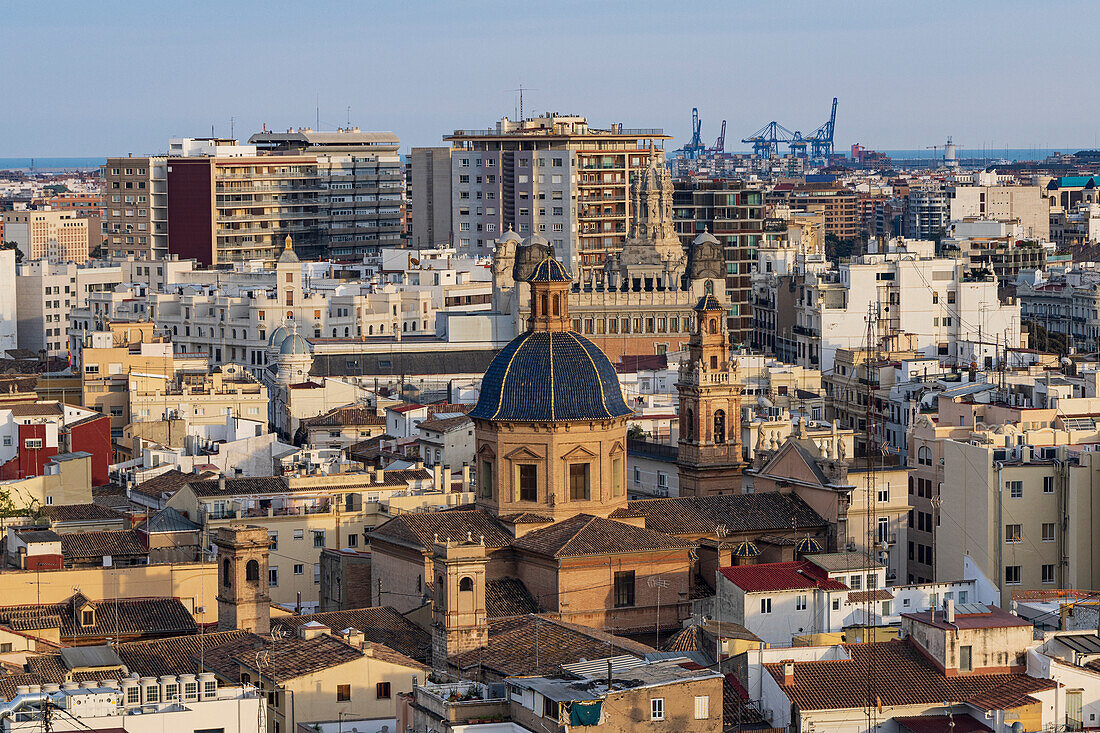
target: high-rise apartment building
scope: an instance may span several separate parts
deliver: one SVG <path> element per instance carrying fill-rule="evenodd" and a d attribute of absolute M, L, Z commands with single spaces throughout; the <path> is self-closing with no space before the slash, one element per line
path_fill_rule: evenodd
<path fill-rule="evenodd" d="M 860 209 L 856 193 L 852 190 L 838 184 L 822 183 L 808 183 L 796 187 L 787 194 L 787 200 L 792 209 L 808 211 L 819 211 L 823 213 L 824 233 L 833 235 L 840 239 L 851 239 L 859 236 L 861 229 Z"/>
<path fill-rule="evenodd" d="M 753 327 L 751 274 L 754 269 L 758 248 L 763 242 L 779 244 L 785 237 L 783 223 L 776 220 L 765 222 L 762 191 L 748 188 L 744 182 L 729 180 L 701 181 L 682 179 L 677 182 L 674 197 L 674 214 L 677 233 L 686 248 L 703 232 L 709 231 L 723 247 L 725 259 L 725 291 L 724 300 L 727 305 L 727 326 L 732 344 L 749 343 Z"/>
<path fill-rule="evenodd" d="M 74 211 L 55 211 L 46 209 L 4 212 L 4 235 L 6 241 L 14 241 L 25 260 L 47 260 L 53 263 L 68 262 L 83 263 L 88 260 L 88 219 L 80 217 Z"/>
<path fill-rule="evenodd" d="M 942 235 L 948 223 L 950 214 L 950 205 L 947 193 L 943 188 L 936 185 L 909 188 L 905 216 L 905 236 L 914 239 L 934 239 Z"/>
<path fill-rule="evenodd" d="M 671 138 L 658 129 L 626 129 L 616 124 L 605 130 L 590 128 L 585 117 L 549 114 L 516 122 L 504 117 L 492 130 L 456 130 L 444 139 L 451 143 L 451 217 L 455 243 L 460 252 L 488 256 L 502 233 L 510 229 L 524 237 L 540 233 L 554 246 L 555 255 L 568 265 L 580 282 L 602 282 L 604 257 L 620 251 L 626 240 L 631 216 L 628 193 L 633 174 L 648 168 L 650 155 L 664 156 L 663 142 Z M 428 202 L 414 201 L 414 211 Z"/>
<path fill-rule="evenodd" d="M 405 189 L 404 168 L 398 153 L 400 141 L 395 134 L 388 132 L 363 132 L 358 128 L 347 128 L 328 133 L 302 129 L 281 133 L 265 131 L 253 135 L 248 141 L 261 153 L 316 157 L 319 188 L 317 201 L 321 215 L 319 237 L 311 243 L 295 241 L 296 253 L 307 259 L 360 259 L 380 245 L 399 245 L 405 238 Z"/>
<path fill-rule="evenodd" d="M 451 147 L 427 147 L 411 149 L 412 193 L 412 223 L 410 244 L 417 247 L 431 247 L 437 245 L 453 246 L 452 238 Z"/>
<path fill-rule="evenodd" d="M 113 256 L 133 256 L 160 259 L 168 254 L 167 194 L 167 164 L 165 156 L 109 157 L 100 169 L 103 180 L 103 203 L 102 232 L 107 252 Z"/>

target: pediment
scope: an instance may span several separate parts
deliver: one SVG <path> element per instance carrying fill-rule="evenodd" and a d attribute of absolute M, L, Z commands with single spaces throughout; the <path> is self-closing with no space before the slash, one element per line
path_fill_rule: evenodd
<path fill-rule="evenodd" d="M 598 454 L 592 451 L 583 445 L 579 445 L 574 448 L 562 456 L 562 460 L 575 460 L 579 458 L 597 458 Z"/>
<path fill-rule="evenodd" d="M 505 458 L 511 460 L 541 460 L 544 456 L 537 453 L 526 446 L 521 446 L 504 455 Z"/>

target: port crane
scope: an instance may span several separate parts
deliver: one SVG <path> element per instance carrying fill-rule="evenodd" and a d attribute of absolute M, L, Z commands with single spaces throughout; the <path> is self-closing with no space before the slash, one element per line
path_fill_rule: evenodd
<path fill-rule="evenodd" d="M 725 134 L 727 121 L 723 119 L 721 126 L 721 130 L 714 147 L 711 152 L 720 154 L 725 152 Z"/>
<path fill-rule="evenodd" d="M 834 132 L 838 98 L 834 97 L 829 120 L 811 133 L 808 139 L 811 145 L 811 155 L 816 158 L 820 157 L 827 160 L 833 151 Z"/>
<path fill-rule="evenodd" d="M 685 157 L 689 159 L 694 159 L 699 157 L 706 152 L 706 148 L 701 139 L 701 122 L 697 108 L 692 108 L 692 129 L 693 131 L 691 141 L 681 150 Z"/>
<path fill-rule="evenodd" d="M 762 158 L 767 159 L 778 154 L 778 143 L 789 143 L 793 138 L 795 134 L 774 120 L 741 141 L 752 145 L 753 152 Z"/>

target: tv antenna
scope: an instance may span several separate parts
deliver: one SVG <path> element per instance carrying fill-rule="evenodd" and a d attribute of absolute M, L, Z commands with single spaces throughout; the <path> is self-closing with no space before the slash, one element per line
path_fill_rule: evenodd
<path fill-rule="evenodd" d="M 523 95 L 525 91 L 538 91 L 537 89 L 525 88 L 521 83 L 518 88 L 514 89 L 506 90 L 514 93 L 518 93 L 518 110 L 514 111 L 517 121 L 522 121 L 524 118 L 524 102 Z"/>

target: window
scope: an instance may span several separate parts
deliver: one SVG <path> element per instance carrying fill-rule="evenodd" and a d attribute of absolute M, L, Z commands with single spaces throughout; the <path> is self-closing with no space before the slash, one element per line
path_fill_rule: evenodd
<path fill-rule="evenodd" d="M 259 563 L 255 560 L 249 560 L 246 564 L 246 581 L 255 582 L 259 582 Z"/>
<path fill-rule="evenodd" d="M 651 720 L 657 721 L 664 720 L 664 698 L 655 698 L 651 700 Z"/>
<path fill-rule="evenodd" d="M 520 464 L 518 467 L 519 501 L 538 501 L 538 494 L 537 466 L 534 464 Z"/>
<path fill-rule="evenodd" d="M 614 580 L 615 607 L 631 607 L 635 605 L 635 573 L 632 569 L 631 571 L 620 571 L 615 573 Z"/>
<path fill-rule="evenodd" d="M 709 718 L 709 696 L 695 696 L 694 700 L 695 702 L 694 708 L 696 712 L 694 716 L 696 720 L 704 720 Z"/>
<path fill-rule="evenodd" d="M 1047 584 L 1053 584 L 1055 581 L 1055 568 L 1054 564 L 1043 564 L 1041 568 L 1042 574 L 1042 583 Z"/>
<path fill-rule="evenodd" d="M 1010 498 L 1022 498 L 1022 481 L 1007 481 L 1006 484 L 1010 492 Z"/>
<path fill-rule="evenodd" d="M 358 543 L 358 536 L 354 533 L 347 536 L 347 547 L 357 547 Z"/>
<path fill-rule="evenodd" d="M 0 653 L 7 653 L 13 650 L 13 643 L 0 643 Z"/>
<path fill-rule="evenodd" d="M 555 701 L 548 697 L 544 697 L 543 716 L 551 719 L 557 721 L 560 716 L 559 704 Z"/>
<path fill-rule="evenodd" d="M 467 576 L 460 579 L 459 584 L 459 591 L 464 592 L 472 592 L 474 588 L 474 582 L 472 578 Z"/>
<path fill-rule="evenodd" d="M 304 535 L 304 530 L 300 529 L 293 530 L 293 540 L 302 540 Z"/>
<path fill-rule="evenodd" d="M 376 695 L 377 699 L 390 699 L 391 693 L 390 682 L 380 682 L 376 684 Z"/>
<path fill-rule="evenodd" d="M 1005 567 L 1005 585 L 1014 585 L 1021 584 L 1021 566 L 1017 565 Z"/>
<path fill-rule="evenodd" d="M 269 531 L 270 550 L 275 551 L 278 549 L 278 532 Z"/>
<path fill-rule="evenodd" d="M 959 649 L 959 670 L 962 672 L 969 672 L 973 671 L 972 646 L 968 645 L 962 645 Z"/>
<path fill-rule="evenodd" d="M 840 607 L 840 602 L 839 598 L 833 598 L 832 601 L 832 610 L 834 611 L 838 611 Z"/>
<path fill-rule="evenodd" d="M 24 444 L 25 448 L 32 449 L 39 449 L 43 447 L 43 440 L 40 438 L 29 438 L 24 440 Z"/>
<path fill-rule="evenodd" d="M 312 530 L 313 538 L 313 546 L 316 548 L 325 548 L 325 530 Z"/>
<path fill-rule="evenodd" d="M 1005 543 L 1017 543 L 1021 542 L 1021 524 L 1009 524 L 1005 526 Z"/>
<path fill-rule="evenodd" d="M 232 583 L 231 562 L 229 558 L 225 558 L 223 561 L 222 570 L 222 585 L 226 587 L 231 587 Z"/>
<path fill-rule="evenodd" d="M 481 497 L 486 498 L 492 498 L 493 470 L 493 465 L 491 461 L 484 459 L 481 463 L 482 470 L 479 479 L 479 492 Z"/>
<path fill-rule="evenodd" d="M 768 598 L 762 598 L 760 601 L 760 610 L 761 614 L 770 614 L 772 611 L 772 599 Z"/>
<path fill-rule="evenodd" d="M 590 464 L 586 463 L 578 463 L 569 465 L 569 478 L 570 500 L 588 500 L 591 498 L 590 491 Z"/>
<path fill-rule="evenodd" d="M 1047 542 L 1051 542 L 1055 541 L 1056 534 L 1055 525 L 1054 523 L 1042 523 L 1042 541 Z"/>
<path fill-rule="evenodd" d="M 635 466 L 633 470 L 634 472 L 634 484 L 641 484 L 641 472 L 639 467 Z"/>
<path fill-rule="evenodd" d="M 293 564 L 293 575 L 302 575 L 304 572 L 304 564 Z"/>
<path fill-rule="evenodd" d="M 279 583 L 278 582 L 278 567 L 269 567 L 269 587 L 277 587 Z"/>
<path fill-rule="evenodd" d="M 796 597 L 796 610 L 805 610 L 807 607 L 807 597 L 805 594 L 801 594 Z"/>
<path fill-rule="evenodd" d="M 714 443 L 717 444 L 725 443 L 726 439 L 725 416 L 725 412 L 722 410 L 717 410 L 714 414 Z"/>
<path fill-rule="evenodd" d="M 862 586 L 862 577 L 858 575 L 853 575 L 850 577 L 849 588 L 852 590 L 861 590 Z"/>
<path fill-rule="evenodd" d="M 337 702 L 346 702 L 351 700 L 351 688 L 350 684 L 339 684 L 337 687 L 337 691 L 336 698 Z"/>
<path fill-rule="evenodd" d="M 1044 476 L 1043 479 L 1043 494 L 1050 494 L 1054 493 L 1054 476 Z"/>
<path fill-rule="evenodd" d="M 622 496 L 625 491 L 623 471 L 623 459 L 619 457 L 612 458 L 612 490 L 613 496 Z"/>
<path fill-rule="evenodd" d="M 95 617 L 94 610 L 86 609 L 81 612 L 81 625 L 86 627 L 94 625 L 95 621 Z"/>

